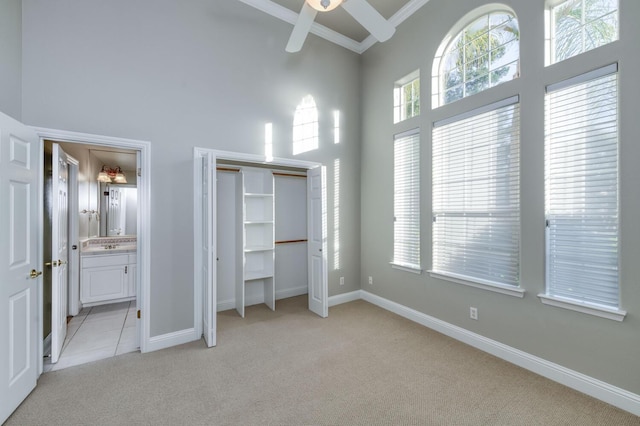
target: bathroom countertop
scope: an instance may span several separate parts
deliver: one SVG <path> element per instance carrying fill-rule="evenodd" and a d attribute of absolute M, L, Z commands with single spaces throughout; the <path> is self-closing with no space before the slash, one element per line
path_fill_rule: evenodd
<path fill-rule="evenodd" d="M 83 240 L 80 242 L 81 250 L 80 249 L 81 255 L 97 255 L 116 254 L 131 253 L 136 251 L 137 247 L 136 236 L 111 236 L 109 237 L 94 237 Z"/>

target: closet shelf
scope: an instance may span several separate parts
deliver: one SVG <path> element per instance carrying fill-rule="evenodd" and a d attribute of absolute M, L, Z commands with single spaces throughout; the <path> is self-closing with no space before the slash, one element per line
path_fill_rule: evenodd
<path fill-rule="evenodd" d="M 273 194 L 263 193 L 247 193 L 243 195 L 247 198 L 265 198 L 270 197 L 268 198 L 273 198 L 274 195 Z"/>
<path fill-rule="evenodd" d="M 258 271 L 256 272 L 245 272 L 245 281 L 249 281 L 260 280 L 267 278 L 272 278 L 274 274 L 267 271 Z"/>

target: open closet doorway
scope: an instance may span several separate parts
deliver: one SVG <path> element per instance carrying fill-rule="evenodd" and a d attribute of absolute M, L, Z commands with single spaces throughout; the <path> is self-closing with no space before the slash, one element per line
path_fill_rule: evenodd
<path fill-rule="evenodd" d="M 195 148 L 194 153 L 194 189 L 195 295 L 195 308 L 201 312 L 203 333 L 208 346 L 216 345 L 216 311 L 234 308 L 244 318 L 244 306 L 263 303 L 275 311 L 277 299 L 308 293 L 308 308 L 321 317 L 328 317 L 328 299 L 326 243 L 326 184 L 324 167 L 320 164 L 286 159 L 274 159 L 266 162 L 264 157 Z M 279 252 L 280 260 L 287 258 L 292 265 L 302 259 L 305 267 L 286 268 L 290 275 L 278 277 L 277 257 Z M 290 201 L 297 193 L 298 197 L 288 214 L 275 206 Z M 217 191 L 223 191 L 224 206 L 219 205 Z M 278 186 L 281 192 L 286 191 L 286 196 L 280 198 L 277 193 Z M 286 221 L 290 222 L 289 230 L 282 224 Z M 286 280 L 277 285 L 280 278 Z"/>
<path fill-rule="evenodd" d="M 148 339 L 148 324 L 140 313 L 144 308 L 149 293 L 148 242 L 148 179 L 143 171 L 144 157 L 148 157 L 148 143 L 142 142 L 36 129 L 42 139 L 44 152 L 44 181 L 43 244 L 45 265 L 42 296 L 43 320 L 41 325 L 43 365 L 41 370 L 46 372 L 139 350 L 144 352 Z"/>

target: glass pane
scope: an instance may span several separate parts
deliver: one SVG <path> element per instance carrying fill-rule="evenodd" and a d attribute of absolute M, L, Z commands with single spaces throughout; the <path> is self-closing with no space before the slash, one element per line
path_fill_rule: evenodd
<path fill-rule="evenodd" d="M 518 62 L 513 62 L 497 69 L 491 73 L 491 85 L 492 87 L 502 83 L 513 79 L 517 76 L 518 72 Z"/>
<path fill-rule="evenodd" d="M 513 62 L 519 58 L 519 43 L 517 39 L 515 39 L 504 45 L 500 46 L 495 49 L 491 50 L 491 58 L 492 68 L 498 68 L 507 63 Z"/>
<path fill-rule="evenodd" d="M 512 16 L 510 14 L 504 13 L 492 13 L 489 18 L 490 26 L 490 28 L 494 28 L 499 26 L 512 20 Z"/>
<path fill-rule="evenodd" d="M 476 38 L 480 37 L 488 31 L 489 19 L 488 15 L 486 15 L 475 21 L 464 30 L 465 37 L 467 43 L 472 42 Z"/>
<path fill-rule="evenodd" d="M 445 91 L 444 96 L 444 104 L 447 104 L 452 102 L 463 98 L 463 87 L 464 86 L 461 85 L 454 87 Z"/>
<path fill-rule="evenodd" d="M 444 86 L 445 90 L 459 85 L 463 83 L 463 77 L 461 71 L 456 69 L 444 74 Z"/>
<path fill-rule="evenodd" d="M 477 78 L 477 79 L 465 83 L 465 96 L 469 96 L 480 92 L 485 90 L 490 87 L 489 82 L 489 76 L 488 74 Z"/>
<path fill-rule="evenodd" d="M 593 21 L 590 22 L 585 25 L 585 51 L 607 44 L 617 39 L 618 17 L 617 13 L 612 13 Z"/>

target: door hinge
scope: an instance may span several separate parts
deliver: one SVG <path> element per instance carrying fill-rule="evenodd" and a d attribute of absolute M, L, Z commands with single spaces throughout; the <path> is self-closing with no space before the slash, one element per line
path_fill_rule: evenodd
<path fill-rule="evenodd" d="M 141 310 L 137 310 L 137 318 L 140 319 L 141 317 Z"/>
<path fill-rule="evenodd" d="M 141 177 L 141 168 L 137 168 L 137 176 L 140 177 Z"/>

